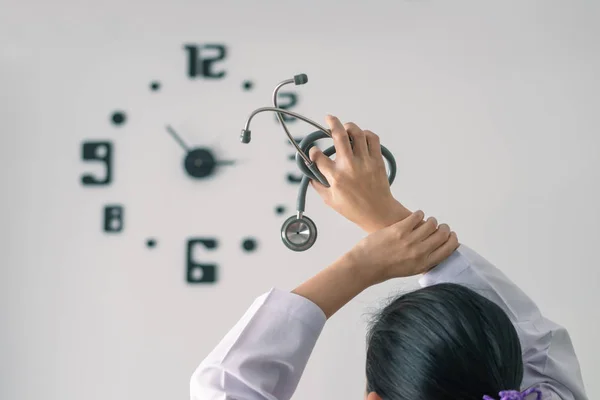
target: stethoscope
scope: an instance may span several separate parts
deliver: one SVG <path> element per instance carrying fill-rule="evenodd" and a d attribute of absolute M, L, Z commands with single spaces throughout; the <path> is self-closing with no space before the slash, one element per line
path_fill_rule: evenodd
<path fill-rule="evenodd" d="M 310 179 L 315 179 L 325 186 L 330 187 L 329 183 L 308 156 L 310 148 L 314 146 L 317 140 L 331 137 L 331 131 L 316 122 L 301 115 L 278 107 L 277 99 L 279 90 L 285 85 L 289 84 L 302 85 L 308 82 L 307 74 L 299 74 L 290 79 L 280 82 L 276 87 L 272 95 L 273 107 L 264 107 L 254 110 L 248 118 L 244 128 L 241 132 L 240 138 L 242 143 L 249 143 L 251 139 L 250 123 L 254 116 L 265 111 L 275 112 L 290 142 L 296 148 L 296 164 L 304 175 L 300 184 L 297 200 L 297 213 L 286 220 L 281 227 L 281 239 L 288 248 L 294 251 L 304 251 L 312 247 L 317 238 L 317 229 L 315 223 L 304 214 L 307 189 Z M 283 118 L 283 114 L 291 116 L 303 121 L 313 126 L 319 130 L 308 134 L 299 144 L 293 139 Z M 393 182 L 396 175 L 396 162 L 390 151 L 381 145 L 382 155 L 387 162 L 388 170 L 388 179 L 390 186 Z M 336 152 L 335 147 L 331 146 L 322 152 L 329 157 Z"/>

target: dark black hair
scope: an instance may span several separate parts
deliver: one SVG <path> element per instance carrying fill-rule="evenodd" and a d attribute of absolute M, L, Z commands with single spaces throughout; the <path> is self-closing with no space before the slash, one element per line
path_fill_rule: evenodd
<path fill-rule="evenodd" d="M 519 390 L 523 377 L 523 365 L 520 342 L 516 331 L 508 317 L 499 306 L 470 289 L 456 284 L 445 283 L 427 287 L 399 296 L 377 314 L 368 331 L 366 366 L 367 392 L 375 392 L 384 400 L 481 400 L 485 394 L 493 396 L 504 390 Z"/>

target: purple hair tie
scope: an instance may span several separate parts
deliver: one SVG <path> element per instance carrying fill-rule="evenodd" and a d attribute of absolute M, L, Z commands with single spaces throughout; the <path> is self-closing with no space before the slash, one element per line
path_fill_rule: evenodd
<path fill-rule="evenodd" d="M 535 388 L 531 388 L 521 392 L 512 390 L 508 391 L 501 391 L 499 394 L 501 400 L 526 400 L 527 396 L 533 393 L 537 393 L 536 400 L 541 400 L 542 393 L 539 389 Z M 484 395 L 482 400 L 494 400 L 491 396 Z"/>

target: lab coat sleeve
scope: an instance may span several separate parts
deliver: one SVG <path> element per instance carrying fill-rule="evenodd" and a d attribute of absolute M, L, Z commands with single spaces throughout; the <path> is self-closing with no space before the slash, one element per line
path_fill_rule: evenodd
<path fill-rule="evenodd" d="M 542 390 L 543 399 L 580 400 L 587 400 L 579 364 L 569 334 L 565 328 L 545 318 L 533 301 L 498 269 L 470 248 L 461 245 L 448 259 L 421 277 L 418 282 L 424 287 L 446 282 L 459 284 L 475 291 L 497 304 L 505 311 L 515 326 L 522 346 L 524 369 L 523 389 L 535 386 Z"/>
<path fill-rule="evenodd" d="M 272 289 L 256 299 L 243 316 L 204 360 L 200 364 L 192 375 L 190 385 L 190 396 L 192 400 L 289 400 L 294 392 L 318 338 L 326 322 L 325 314 L 316 304 L 301 296 L 276 289 Z"/>

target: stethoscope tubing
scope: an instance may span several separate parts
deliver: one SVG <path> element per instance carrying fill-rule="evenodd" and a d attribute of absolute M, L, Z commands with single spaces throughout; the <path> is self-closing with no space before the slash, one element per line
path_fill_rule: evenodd
<path fill-rule="evenodd" d="M 297 215 L 287 219 L 282 226 L 281 233 L 282 240 L 287 247 L 295 251 L 304 251 L 313 246 L 317 236 L 317 231 L 315 223 L 304 215 L 308 184 L 312 178 L 329 188 L 329 182 L 309 157 L 310 148 L 316 145 L 316 141 L 326 138 L 332 138 L 331 130 L 312 120 L 302 115 L 292 111 L 280 108 L 277 101 L 278 93 L 283 86 L 293 83 L 298 85 L 306 83 L 308 78 L 303 73 L 291 79 L 280 82 L 273 91 L 273 107 L 262 107 L 253 111 L 248 118 L 241 134 L 241 141 L 248 144 L 251 139 L 250 123 L 257 114 L 264 112 L 275 112 L 290 142 L 296 148 L 295 160 L 298 167 L 303 174 L 299 188 L 296 205 Z M 298 144 L 293 138 L 282 115 L 292 116 L 318 129 L 306 135 Z M 394 156 L 385 146 L 381 145 L 381 152 L 388 165 L 388 181 L 390 185 L 394 182 L 396 175 L 396 162 Z M 295 243 L 290 237 L 295 233 L 289 230 L 301 224 L 309 231 L 307 239 L 301 243 Z M 328 157 L 336 153 L 335 146 L 331 146 L 323 151 L 324 155 Z"/>

